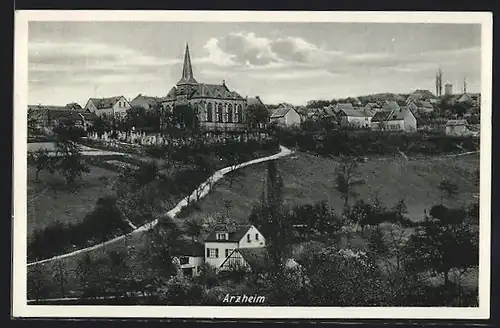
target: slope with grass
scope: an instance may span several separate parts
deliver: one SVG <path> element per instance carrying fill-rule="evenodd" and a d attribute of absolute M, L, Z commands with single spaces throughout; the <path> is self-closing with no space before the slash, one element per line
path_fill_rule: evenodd
<path fill-rule="evenodd" d="M 74 223 L 83 219 L 85 215 L 91 212 L 98 199 L 111 193 L 109 183 L 118 173 L 95 166 L 90 166 L 90 173 L 84 173 L 81 180 L 75 188 L 68 187 L 63 177 L 58 172 L 52 175 L 47 172 L 43 171 L 39 173 L 39 181 L 35 183 L 35 169 L 28 166 L 27 195 L 27 217 L 28 241 L 32 233 L 37 229 L 42 229 L 57 221 Z"/>
<path fill-rule="evenodd" d="M 411 158 L 407 160 L 403 157 L 376 157 L 368 158 L 367 162 L 359 164 L 359 169 L 366 183 L 356 188 L 359 199 L 372 200 L 377 195 L 386 206 L 391 207 L 404 196 L 410 218 L 415 221 L 419 220 L 423 217 L 424 211 L 441 201 L 441 193 L 438 186 L 442 179 L 446 177 L 459 186 L 459 194 L 456 199 L 443 199 L 443 203 L 448 206 L 456 207 L 470 203 L 478 192 L 472 178 L 474 170 L 479 167 L 479 154 L 472 154 L 458 157 L 443 157 Z M 324 200 L 339 213 L 343 208 L 343 201 L 335 187 L 335 171 L 339 159 L 328 159 L 304 153 L 298 152 L 293 155 L 282 159 L 277 164 L 284 183 L 284 203 L 291 207 L 297 204 L 307 204 Z M 230 179 L 221 180 L 210 195 L 199 203 L 200 210 L 189 215 L 186 219 L 200 217 L 214 216 L 218 214 L 229 214 L 230 220 L 245 223 L 254 203 L 258 201 L 263 189 L 266 172 L 266 163 L 242 169 L 243 175 L 236 178 L 230 187 Z"/>

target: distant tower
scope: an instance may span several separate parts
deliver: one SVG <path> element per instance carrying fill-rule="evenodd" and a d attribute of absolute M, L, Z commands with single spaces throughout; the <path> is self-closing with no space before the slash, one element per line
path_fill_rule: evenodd
<path fill-rule="evenodd" d="M 438 97 L 442 96 L 442 73 L 441 69 L 438 69 L 438 71 L 436 75 L 436 96 Z"/>
<path fill-rule="evenodd" d="M 450 83 L 446 83 L 445 86 L 445 95 L 452 95 L 453 93 L 453 85 Z"/>
<path fill-rule="evenodd" d="M 463 86 L 463 94 L 466 94 L 467 92 L 467 86 L 466 77 L 464 77 Z"/>

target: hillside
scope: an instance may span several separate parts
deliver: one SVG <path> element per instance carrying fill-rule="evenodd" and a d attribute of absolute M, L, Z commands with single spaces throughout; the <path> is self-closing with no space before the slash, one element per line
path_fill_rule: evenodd
<path fill-rule="evenodd" d="M 393 206 L 401 197 L 405 198 L 409 215 L 412 220 L 420 220 L 425 210 L 440 202 L 441 196 L 438 186 L 442 178 L 446 177 L 458 185 L 461 192 L 453 203 L 444 199 L 445 205 L 458 206 L 471 202 L 478 191 L 471 180 L 472 172 L 479 167 L 479 155 L 473 154 L 459 157 L 427 158 L 416 158 L 407 160 L 402 157 L 371 158 L 365 163 L 361 163 L 359 168 L 366 183 L 355 190 L 359 193 L 358 198 L 369 200 L 378 195 L 386 206 Z M 342 211 L 343 201 L 335 187 L 335 169 L 338 163 L 336 159 L 326 159 L 303 153 L 297 153 L 278 161 L 278 168 L 283 178 L 285 204 L 291 206 L 298 204 L 312 203 L 324 200 L 337 211 Z M 253 205 L 260 198 L 266 173 L 266 165 L 262 164 L 246 168 L 242 171 L 244 175 L 236 178 L 231 187 L 229 178 L 221 180 L 210 194 L 199 203 L 201 210 L 190 215 L 189 217 L 213 215 L 228 212 L 231 219 L 238 222 L 245 222 Z"/>

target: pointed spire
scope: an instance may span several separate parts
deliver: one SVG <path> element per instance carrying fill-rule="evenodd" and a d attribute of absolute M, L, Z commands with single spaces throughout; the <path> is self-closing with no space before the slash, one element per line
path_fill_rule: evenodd
<path fill-rule="evenodd" d="M 177 84 L 177 85 L 188 84 L 196 84 L 199 83 L 195 80 L 193 76 L 193 72 L 190 57 L 189 48 L 187 42 L 186 44 L 185 53 L 184 58 L 182 74 L 182 77 Z"/>

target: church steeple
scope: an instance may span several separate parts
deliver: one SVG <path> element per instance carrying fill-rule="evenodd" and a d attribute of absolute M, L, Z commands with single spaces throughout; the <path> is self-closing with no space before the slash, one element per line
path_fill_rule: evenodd
<path fill-rule="evenodd" d="M 182 73 L 182 77 L 177 84 L 177 85 L 190 84 L 196 84 L 198 83 L 193 76 L 192 66 L 191 63 L 189 49 L 187 42 L 186 44 L 183 67 Z"/>

